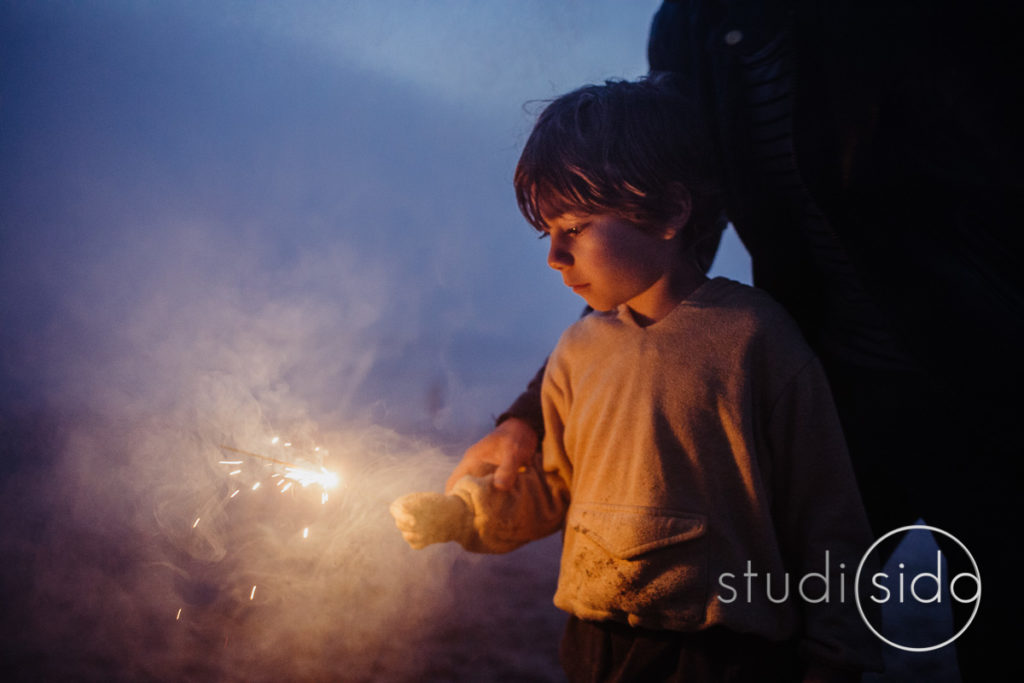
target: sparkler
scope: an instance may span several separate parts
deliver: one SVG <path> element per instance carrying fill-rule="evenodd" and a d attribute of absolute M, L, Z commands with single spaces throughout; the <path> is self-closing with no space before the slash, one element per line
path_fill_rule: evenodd
<path fill-rule="evenodd" d="M 314 484 L 321 486 L 321 503 L 326 505 L 328 498 L 327 490 L 337 488 L 340 484 L 340 478 L 338 474 L 320 466 L 301 464 L 221 444 L 218 448 L 231 453 L 266 462 L 279 467 L 284 471 L 274 471 L 269 478 L 272 482 L 275 478 L 279 492 L 284 493 L 297 484 L 304 488 Z M 235 477 L 243 472 L 244 459 L 224 459 L 217 462 L 229 469 L 226 476 Z M 274 446 L 289 448 L 293 446 L 291 442 L 280 443 L 280 437 L 274 437 L 271 442 Z M 258 585 L 252 584 L 248 596 L 250 602 L 254 602 Z M 301 538 L 307 541 L 310 537 L 310 530 L 308 526 L 301 529 Z M 193 530 L 198 529 L 202 518 L 197 515 L 191 525 Z M 243 489 L 233 486 L 229 498 L 235 498 Z M 251 491 L 256 491 L 266 479 L 255 481 L 251 486 Z M 176 621 L 182 621 L 183 609 L 179 608 L 175 616 Z M 315 452 L 322 455 L 321 448 L 315 447 Z"/>
<path fill-rule="evenodd" d="M 239 449 L 225 445 L 219 445 L 221 449 L 249 457 L 258 459 L 284 467 L 284 477 L 298 483 L 304 488 L 312 484 L 318 484 L 325 489 L 334 489 L 339 485 L 340 479 L 338 475 L 321 466 L 318 470 L 280 459 Z M 238 464 L 234 461 L 221 461 L 225 464 Z M 287 490 L 292 484 L 288 484 L 283 490 Z M 229 474 L 234 474 L 241 471 L 237 470 Z"/>

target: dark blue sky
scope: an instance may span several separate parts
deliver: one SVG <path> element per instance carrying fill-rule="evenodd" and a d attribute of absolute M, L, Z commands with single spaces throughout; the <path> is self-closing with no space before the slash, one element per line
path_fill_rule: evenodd
<path fill-rule="evenodd" d="M 646 29 L 657 2 L 548 3 L 519 3 L 142 3 L 4 3 L 0 200 L 4 370 L 22 387 L 64 400 L 88 401 L 107 364 L 146 353 L 157 360 L 118 381 L 152 381 L 162 372 L 218 369 L 209 351 L 199 369 L 182 360 L 196 338 L 211 335 L 234 343 L 225 327 L 245 323 L 273 328 L 270 311 L 291 310 L 290 329 L 269 341 L 251 329 L 297 396 L 312 403 L 319 419 L 342 419 L 371 405 L 378 418 L 397 426 L 470 434 L 515 393 L 580 306 L 543 264 L 544 251 L 515 209 L 510 187 L 511 170 L 532 118 L 523 105 L 605 77 L 635 77 L 644 71 Z M 237 298 L 240 310 L 217 309 L 216 296 Z"/>

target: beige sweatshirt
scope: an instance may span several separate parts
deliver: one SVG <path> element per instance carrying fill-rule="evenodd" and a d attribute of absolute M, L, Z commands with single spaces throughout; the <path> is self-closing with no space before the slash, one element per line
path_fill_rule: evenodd
<path fill-rule="evenodd" d="M 474 510 L 474 531 L 461 541 L 469 550 L 500 553 L 564 527 L 564 543 L 555 605 L 584 619 L 613 620 L 654 629 L 695 630 L 717 625 L 778 640 L 800 636 L 808 658 L 856 668 L 875 668 L 878 648 L 856 612 L 852 585 L 858 562 L 872 540 L 827 382 L 819 363 L 784 310 L 761 291 L 721 278 L 706 282 L 662 321 L 641 329 L 626 308 L 586 316 L 564 332 L 548 363 L 541 394 L 546 430 L 542 468 L 520 476 L 513 491 L 501 494 L 484 479 L 463 479 L 455 490 Z"/>

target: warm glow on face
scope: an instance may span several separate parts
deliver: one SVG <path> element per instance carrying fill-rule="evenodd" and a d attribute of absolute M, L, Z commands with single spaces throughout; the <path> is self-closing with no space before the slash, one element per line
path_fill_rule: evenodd
<path fill-rule="evenodd" d="M 676 247 L 669 232 L 664 236 L 651 234 L 623 219 L 611 215 L 566 213 L 548 220 L 550 245 L 547 259 L 548 265 L 562 275 L 564 283 L 596 310 L 607 311 L 625 303 L 635 310 L 646 308 L 644 298 L 655 283 L 664 278 L 679 259 L 674 255 Z"/>

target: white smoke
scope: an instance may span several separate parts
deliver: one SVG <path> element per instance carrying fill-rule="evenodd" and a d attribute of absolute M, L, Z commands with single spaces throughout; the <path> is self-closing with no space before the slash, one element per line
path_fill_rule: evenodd
<path fill-rule="evenodd" d="M 457 457 L 527 381 L 581 304 L 559 285 L 513 202 L 510 179 L 517 151 L 530 122 L 520 105 L 605 76 L 632 76 L 642 71 L 646 25 L 657 4 L 527 5 L 525 17 L 471 3 L 334 3 L 198 4 L 105 2 L 65 4 L 5 3 L 0 11 L 0 153 L 0 501 L 5 677 L 80 680 L 453 680 L 485 670 L 536 681 L 554 676 L 559 616 L 550 605 L 556 547 L 542 544 L 509 558 L 468 558 L 450 547 L 411 552 L 393 526 L 386 505 L 405 491 L 440 488 Z M 271 462 L 222 450 L 224 445 L 283 460 L 322 464 L 343 479 L 324 504 L 316 486 L 281 491 Z M 618 51 L 608 49 L 629 14 Z"/>

